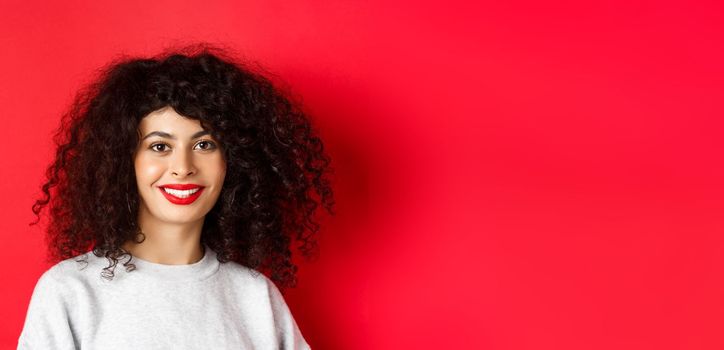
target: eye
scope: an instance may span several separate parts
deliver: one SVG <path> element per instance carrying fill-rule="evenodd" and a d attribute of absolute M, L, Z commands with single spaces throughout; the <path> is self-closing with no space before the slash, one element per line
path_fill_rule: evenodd
<path fill-rule="evenodd" d="M 214 142 L 205 140 L 200 142 L 196 144 L 198 145 L 206 145 L 206 147 L 202 147 L 203 150 L 211 150 L 216 148 L 216 144 Z"/>
<path fill-rule="evenodd" d="M 163 150 L 158 150 L 157 146 L 167 147 L 168 145 L 164 143 L 157 143 L 150 145 L 149 148 L 154 151 L 159 152 L 163 152 Z"/>

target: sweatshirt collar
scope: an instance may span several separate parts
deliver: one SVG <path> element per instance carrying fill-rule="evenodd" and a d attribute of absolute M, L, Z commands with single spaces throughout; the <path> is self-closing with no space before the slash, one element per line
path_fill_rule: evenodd
<path fill-rule="evenodd" d="M 156 263 L 152 262 L 133 256 L 128 263 L 135 264 L 135 270 L 127 272 L 129 278 L 134 278 L 133 276 L 144 278 L 151 278 L 155 280 L 172 281 L 184 281 L 203 280 L 214 274 L 219 269 L 219 262 L 217 259 L 217 254 L 204 243 L 204 255 L 201 260 L 191 264 L 171 265 Z"/>

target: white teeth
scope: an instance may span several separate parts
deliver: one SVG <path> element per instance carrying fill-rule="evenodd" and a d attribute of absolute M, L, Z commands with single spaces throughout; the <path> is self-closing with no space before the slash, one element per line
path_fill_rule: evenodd
<path fill-rule="evenodd" d="M 198 191 L 201 188 L 196 188 L 189 190 L 177 190 L 166 188 L 164 186 L 163 190 L 170 194 L 180 198 L 186 198 Z"/>

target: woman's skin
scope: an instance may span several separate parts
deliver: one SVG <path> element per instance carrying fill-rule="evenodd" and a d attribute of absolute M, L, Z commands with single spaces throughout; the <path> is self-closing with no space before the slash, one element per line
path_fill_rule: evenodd
<path fill-rule="evenodd" d="M 141 120 L 139 127 L 141 139 L 134 155 L 134 162 L 137 185 L 141 200 L 138 216 L 138 223 L 146 239 L 140 244 L 130 241 L 123 244 L 123 248 L 138 258 L 156 263 L 170 265 L 191 264 L 199 261 L 204 253 L 200 240 L 205 215 L 212 209 L 220 194 L 226 173 L 226 164 L 220 144 L 209 134 L 193 136 L 203 130 L 198 120 L 184 118 L 168 106 L 151 113 Z M 193 203 L 185 205 L 175 204 L 169 201 L 158 186 L 169 184 L 196 184 L 204 187 L 200 195 Z M 154 131 L 169 133 L 173 138 L 156 135 L 147 136 Z"/>

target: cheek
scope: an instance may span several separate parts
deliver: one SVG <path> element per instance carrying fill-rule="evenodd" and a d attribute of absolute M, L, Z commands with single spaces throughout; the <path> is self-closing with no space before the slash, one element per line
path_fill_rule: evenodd
<path fill-rule="evenodd" d="M 218 171 L 219 177 L 218 175 L 218 180 L 220 184 L 223 184 L 225 178 L 226 172 L 226 164 L 222 162 L 218 167 Z"/>
<path fill-rule="evenodd" d="M 138 157 L 134 162 L 136 177 L 140 185 L 141 184 L 149 184 L 154 182 L 158 180 L 162 175 L 164 171 L 164 167 L 162 163 L 146 157 Z"/>
<path fill-rule="evenodd" d="M 203 162 L 204 173 L 208 174 L 207 179 L 212 180 L 218 183 L 219 185 L 222 184 L 225 177 L 226 169 L 226 164 L 222 157 L 208 159 Z"/>
<path fill-rule="evenodd" d="M 222 177 L 225 175 L 227 167 L 226 163 L 225 163 L 222 158 L 221 161 L 220 159 L 217 166 L 218 168 L 218 170 Z"/>

